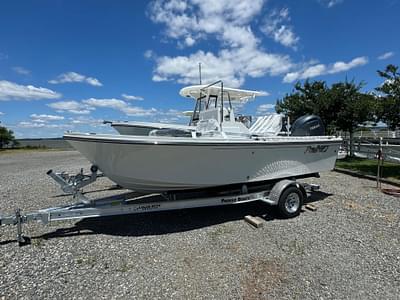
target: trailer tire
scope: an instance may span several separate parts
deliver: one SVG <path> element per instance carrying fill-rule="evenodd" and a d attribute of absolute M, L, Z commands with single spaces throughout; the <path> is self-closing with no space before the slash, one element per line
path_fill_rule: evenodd
<path fill-rule="evenodd" d="M 294 217 L 299 215 L 300 213 L 304 198 L 303 192 L 297 187 L 295 186 L 289 186 L 284 190 L 280 196 L 278 203 L 278 210 L 281 215 L 286 218 L 289 218 Z"/>

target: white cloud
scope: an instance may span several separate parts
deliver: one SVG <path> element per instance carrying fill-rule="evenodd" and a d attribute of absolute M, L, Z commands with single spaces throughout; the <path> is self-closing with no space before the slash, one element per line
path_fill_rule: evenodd
<path fill-rule="evenodd" d="M 299 73 L 301 72 L 292 72 L 288 73 L 284 76 L 283 81 L 283 82 L 288 83 L 294 82 L 295 81 L 299 79 L 301 74 Z"/>
<path fill-rule="evenodd" d="M 153 80 L 158 81 L 175 80 L 180 83 L 185 84 L 197 84 L 199 81 L 198 62 L 202 62 L 202 78 L 204 83 L 210 83 L 217 80 L 223 80 L 228 86 L 235 87 L 241 86 L 244 82 L 247 75 L 254 78 L 261 77 L 267 74 L 276 75 L 287 72 L 292 66 L 289 57 L 266 53 L 255 49 L 238 48 L 230 50 L 222 50 L 216 55 L 210 52 L 199 51 L 188 56 L 183 56 L 171 57 L 165 56 L 157 59 L 157 65 L 154 71 Z"/>
<path fill-rule="evenodd" d="M 0 116 L 5 115 L 5 113 L 0 111 Z"/>
<path fill-rule="evenodd" d="M 315 65 L 311 66 L 304 70 L 302 74 L 301 75 L 302 78 L 310 78 L 318 76 L 325 73 L 327 69 L 327 67 L 326 66 L 322 64 L 317 64 L 319 65 Z"/>
<path fill-rule="evenodd" d="M 31 71 L 25 68 L 18 66 L 16 66 L 12 68 L 14 72 L 15 72 L 22 75 L 30 75 Z"/>
<path fill-rule="evenodd" d="M 82 103 L 77 102 L 77 101 L 72 100 L 70 101 L 61 101 L 48 104 L 47 105 L 52 108 L 61 113 L 64 112 L 68 112 L 74 114 L 89 114 L 91 110 L 93 110 L 94 109 Z"/>
<path fill-rule="evenodd" d="M 156 23 L 160 23 L 166 25 L 166 35 L 171 38 L 183 40 L 187 46 L 192 46 L 199 39 L 207 38 L 207 34 L 216 34 L 218 38 L 228 43 L 233 42 L 239 36 L 229 35 L 225 34 L 231 30 L 247 27 L 249 22 L 260 12 L 265 0 L 192 0 L 188 1 L 170 0 L 171 1 L 156 0 L 150 6 L 150 18 Z M 249 38 L 253 39 L 253 35 Z"/>
<path fill-rule="evenodd" d="M 25 121 L 22 121 L 18 123 L 17 127 L 24 128 L 40 128 L 45 126 L 45 124 L 41 123 L 37 123 Z"/>
<path fill-rule="evenodd" d="M 8 81 L 0 80 L 0 101 L 15 100 L 28 100 L 51 99 L 56 99 L 61 97 L 61 94 L 46 88 L 31 86 L 33 85 L 21 85 Z"/>
<path fill-rule="evenodd" d="M 339 4 L 343 2 L 345 0 L 318 0 L 320 3 L 329 8 L 330 8 Z"/>
<path fill-rule="evenodd" d="M 394 52 L 387 52 L 379 56 L 378 57 L 379 60 L 385 60 L 390 58 L 394 56 Z"/>
<path fill-rule="evenodd" d="M 72 125 L 68 124 L 49 124 L 42 122 L 40 122 L 22 121 L 18 123 L 16 127 L 19 128 L 39 128 L 58 129 L 68 129 L 72 128 Z"/>
<path fill-rule="evenodd" d="M 43 114 L 39 114 L 41 115 L 35 114 L 31 114 L 30 116 L 33 121 L 36 122 L 45 123 L 51 121 L 57 121 L 62 120 L 65 118 L 62 116 L 53 115 Z"/>
<path fill-rule="evenodd" d="M 261 104 L 263 105 L 259 105 L 256 111 L 257 116 L 258 115 L 262 115 L 268 112 L 269 111 L 273 110 L 275 107 L 275 105 L 273 104 Z"/>
<path fill-rule="evenodd" d="M 222 48 L 216 52 L 205 52 L 200 50 L 186 56 L 165 56 L 157 57 L 153 54 L 156 64 L 153 74 L 153 81 L 163 81 L 172 80 L 185 84 L 195 84 L 199 82 L 198 69 L 198 62 L 202 63 L 202 76 L 205 83 L 220 79 L 224 80 L 226 84 L 236 87 L 242 85 L 247 77 L 261 77 L 267 74 L 272 75 L 279 75 L 287 72 L 294 66 L 287 55 L 269 53 L 260 47 L 260 42 L 252 30 L 250 24 L 261 11 L 265 0 L 196 0 L 184 1 L 174 0 L 166 1 L 156 0 L 150 6 L 150 18 L 156 23 L 164 24 L 166 28 L 165 34 L 168 38 L 177 40 L 178 46 L 193 46 L 197 41 L 212 37 L 216 38 Z"/>
<path fill-rule="evenodd" d="M 358 57 L 354 59 L 347 63 L 340 61 L 336 62 L 331 65 L 320 64 L 309 66 L 301 70 L 294 72 L 287 73 L 283 79 L 283 82 L 289 83 L 301 79 L 305 79 L 328 74 L 333 74 L 346 71 L 356 67 L 362 66 L 368 63 L 368 58 L 364 56 L 362 57 Z"/>
<path fill-rule="evenodd" d="M 76 118 L 69 118 L 69 119 L 72 124 L 79 125 L 90 125 L 96 127 L 105 125 L 103 123 L 103 120 L 99 119 L 91 118 L 93 117 L 87 117 L 79 116 Z"/>
<path fill-rule="evenodd" d="M 263 26 L 260 28 L 263 33 L 272 38 L 277 42 L 287 47 L 292 47 L 290 48 L 296 49 L 296 45 L 300 39 L 294 34 L 292 26 L 285 24 L 289 22 L 290 20 L 289 12 L 288 8 L 284 8 L 279 11 L 275 10 L 271 12 L 264 22 Z"/>
<path fill-rule="evenodd" d="M 86 83 L 93 86 L 102 86 L 102 83 L 97 79 L 92 77 L 88 77 L 75 72 L 66 72 L 68 73 L 63 73 L 57 76 L 57 79 L 49 80 L 48 82 L 52 84 L 69 83 L 75 83 L 79 82 Z"/>
<path fill-rule="evenodd" d="M 151 50 L 146 50 L 144 53 L 144 57 L 148 59 L 152 58 L 153 56 L 154 58 L 154 52 Z"/>
<path fill-rule="evenodd" d="M 368 63 L 368 58 L 364 56 L 365 57 L 358 57 L 354 59 L 348 63 L 342 62 L 341 61 L 334 63 L 332 67 L 328 72 L 328 73 L 332 74 L 349 70 L 350 69 L 360 66 L 362 66 Z"/>
<path fill-rule="evenodd" d="M 174 109 L 170 109 L 166 111 L 157 111 L 157 114 L 154 116 L 157 122 L 168 123 L 188 123 L 190 117 L 183 113 L 185 112 Z"/>
<path fill-rule="evenodd" d="M 189 120 L 190 116 L 189 116 L 184 112 L 188 112 L 175 109 L 169 109 L 167 110 L 157 110 L 157 111 L 152 117 L 152 119 L 158 122 L 169 123 L 187 123 Z"/>
<path fill-rule="evenodd" d="M 140 101 L 144 100 L 144 98 L 140 96 L 129 95 L 127 94 L 122 94 L 121 96 L 126 100 L 135 100 Z"/>
<path fill-rule="evenodd" d="M 194 45 L 195 43 L 195 38 L 194 40 L 191 36 L 187 36 L 185 39 L 185 45 L 190 46 Z"/>
<path fill-rule="evenodd" d="M 152 78 L 153 81 L 158 82 L 165 81 L 169 80 L 168 77 L 164 77 L 159 75 L 160 74 L 154 74 Z"/>
<path fill-rule="evenodd" d="M 151 116 L 157 113 L 157 111 L 155 108 L 147 109 L 130 105 L 130 104 L 122 100 L 113 98 L 109 99 L 101 99 L 92 98 L 81 101 L 85 104 L 91 107 L 98 108 L 96 107 L 105 108 L 111 108 L 120 111 L 129 116 Z"/>

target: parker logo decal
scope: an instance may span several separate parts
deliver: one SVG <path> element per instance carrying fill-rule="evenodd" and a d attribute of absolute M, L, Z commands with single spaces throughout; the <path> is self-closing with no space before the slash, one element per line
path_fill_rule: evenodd
<path fill-rule="evenodd" d="M 326 152 L 328 150 L 329 146 L 325 146 L 319 145 L 317 146 L 308 146 L 306 149 L 305 153 L 311 153 Z"/>

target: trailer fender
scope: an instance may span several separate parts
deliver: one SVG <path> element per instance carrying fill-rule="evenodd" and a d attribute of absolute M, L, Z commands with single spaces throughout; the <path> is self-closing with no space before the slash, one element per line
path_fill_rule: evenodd
<path fill-rule="evenodd" d="M 281 195 L 285 189 L 291 186 L 298 188 L 302 193 L 305 200 L 307 198 L 307 194 L 305 189 L 303 185 L 295 181 L 286 179 L 278 182 L 274 185 L 269 195 L 269 203 L 274 204 L 272 205 L 277 205 Z"/>

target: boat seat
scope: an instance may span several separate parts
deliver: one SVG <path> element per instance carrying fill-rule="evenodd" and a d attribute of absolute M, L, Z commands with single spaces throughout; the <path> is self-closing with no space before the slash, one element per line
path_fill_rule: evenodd
<path fill-rule="evenodd" d="M 256 121 L 249 129 L 250 133 L 253 135 L 262 135 L 260 136 L 276 135 L 281 131 L 282 127 L 282 116 L 278 114 L 271 114 L 266 116 L 260 117 L 258 117 Z"/>

